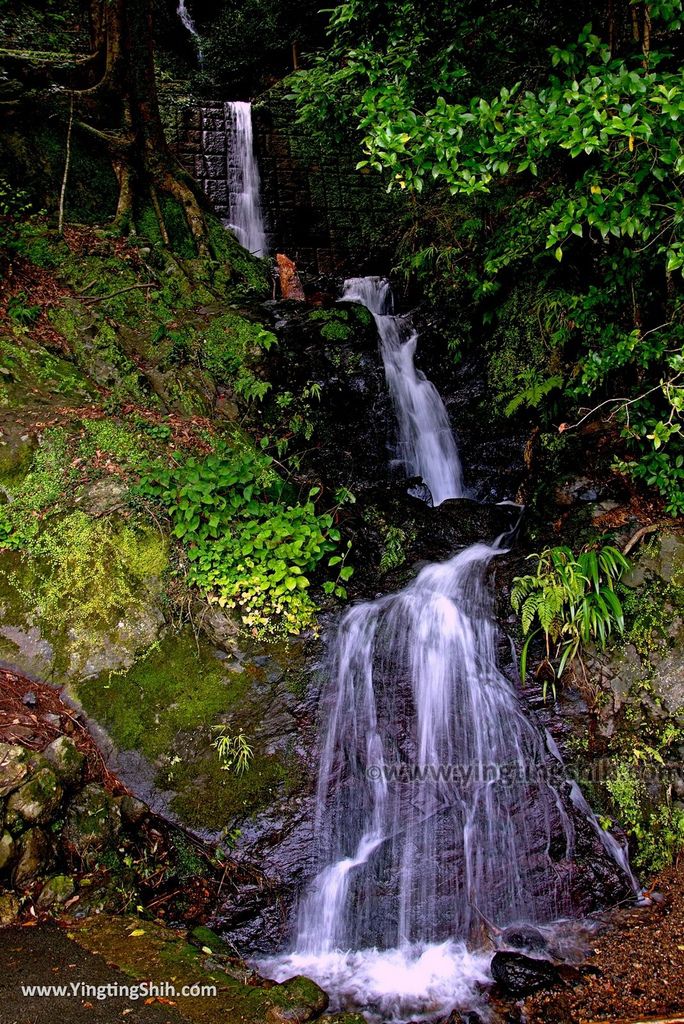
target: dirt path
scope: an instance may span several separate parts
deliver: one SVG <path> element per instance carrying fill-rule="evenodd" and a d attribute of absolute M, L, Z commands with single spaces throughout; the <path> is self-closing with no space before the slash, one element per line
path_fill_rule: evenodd
<path fill-rule="evenodd" d="M 44 924 L 36 927 L 16 927 L 0 931 L 0 1024 L 83 1024 L 187 1024 L 187 1019 L 175 1007 L 154 1002 L 146 1005 L 144 999 L 112 998 L 98 1000 L 95 996 L 81 997 L 60 996 L 30 997 L 22 995 L 21 985 L 68 985 L 79 981 L 90 985 L 101 986 L 113 983 L 130 986 L 132 978 L 108 964 L 104 959 L 86 950 L 68 938 L 65 932 L 55 925 Z"/>

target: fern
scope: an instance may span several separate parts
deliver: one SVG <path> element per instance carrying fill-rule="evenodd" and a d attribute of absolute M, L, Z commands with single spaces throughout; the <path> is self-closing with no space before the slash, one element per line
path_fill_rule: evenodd
<path fill-rule="evenodd" d="M 545 637 L 546 656 L 536 672 L 544 675 L 544 698 L 547 690 L 549 673 L 555 695 L 555 682 L 580 654 L 583 647 L 593 642 L 603 648 L 613 631 L 622 632 L 624 628 L 623 609 L 613 587 L 630 564 L 618 549 L 608 545 L 598 550 L 588 549 L 575 556 L 570 548 L 563 546 L 548 548 L 539 554 L 530 555 L 529 559 L 536 562 L 536 572 L 514 578 L 511 596 L 512 607 L 520 616 L 522 630 L 525 641 L 521 657 L 521 677 L 525 679 L 530 641 L 541 631 Z"/>
<path fill-rule="evenodd" d="M 535 408 L 539 406 L 544 398 L 552 391 L 563 386 L 563 378 L 559 374 L 544 378 L 537 369 L 529 368 L 520 373 L 517 379 L 522 388 L 508 403 L 505 408 L 505 416 L 510 417 L 523 405 L 529 408 Z"/>

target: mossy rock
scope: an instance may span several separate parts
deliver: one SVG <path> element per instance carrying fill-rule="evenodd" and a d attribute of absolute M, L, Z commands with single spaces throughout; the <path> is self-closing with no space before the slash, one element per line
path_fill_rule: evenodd
<path fill-rule="evenodd" d="M 55 875 L 48 879 L 43 886 L 37 900 L 37 905 L 39 909 L 46 910 L 65 903 L 73 896 L 76 890 L 75 882 L 70 876 L 62 875 Z"/>
<path fill-rule="evenodd" d="M 233 826 L 297 787 L 299 780 L 296 754 L 291 750 L 295 725 L 283 699 L 282 672 L 273 659 L 295 671 L 299 648 L 291 644 L 270 645 L 268 658 L 257 645 L 253 660 L 242 653 L 233 660 L 187 628 L 176 634 L 168 634 L 126 673 L 109 673 L 77 683 L 74 692 L 86 712 L 108 733 L 118 750 L 139 752 L 155 768 L 157 790 L 174 795 L 170 808 L 192 827 L 219 829 Z M 255 753 L 248 770 L 241 775 L 225 770 L 213 744 L 219 728 L 234 735 L 243 731 Z"/>
<path fill-rule="evenodd" d="M 70 738 L 66 736 L 59 736 L 46 747 L 43 754 L 51 763 L 60 779 L 67 785 L 73 785 L 77 783 L 82 775 L 86 759 L 84 754 L 78 749 Z"/>
<path fill-rule="evenodd" d="M 20 901 L 16 896 L 10 893 L 0 892 L 0 928 L 7 927 L 13 924 L 19 915 L 20 911 Z"/>
<path fill-rule="evenodd" d="M 20 838 L 17 845 L 17 857 L 13 875 L 13 881 L 15 886 L 20 889 L 25 887 L 50 867 L 53 857 L 53 850 L 48 835 L 43 829 L 35 827 L 25 832 Z"/>
<path fill-rule="evenodd" d="M 0 743 L 0 798 L 7 796 L 19 787 L 27 776 L 29 768 L 25 749 L 16 744 Z"/>
<path fill-rule="evenodd" d="M 63 795 L 63 789 L 55 773 L 48 767 L 40 767 L 31 778 L 10 796 L 8 803 L 8 816 L 13 820 L 19 818 L 28 823 L 35 824 L 49 822 L 60 805 Z"/>
<path fill-rule="evenodd" d="M 63 678 L 72 679 L 125 669 L 132 665 L 141 652 L 152 647 L 165 624 L 162 575 L 168 560 L 168 541 L 157 530 L 145 525 L 133 526 L 115 516 L 94 518 L 79 510 L 62 517 L 53 517 L 33 539 L 31 558 L 23 557 L 20 551 L 0 551 L 0 657 L 25 674 L 47 677 L 56 670 Z"/>
<path fill-rule="evenodd" d="M 329 1001 L 327 994 L 312 980 L 302 976 L 296 976 L 275 987 L 272 991 L 272 995 L 277 1004 L 269 1009 L 267 1016 L 268 1024 L 302 1024 L 317 1019 L 327 1008 Z"/>
<path fill-rule="evenodd" d="M 13 836 L 6 830 L 0 837 L 0 874 L 11 866 L 15 856 L 16 848 Z"/>
<path fill-rule="evenodd" d="M 98 783 L 90 783 L 74 796 L 68 805 L 65 824 L 62 834 L 62 843 L 71 854 L 85 863 L 92 863 L 94 856 L 116 841 L 120 830 L 120 812 L 113 798 Z"/>

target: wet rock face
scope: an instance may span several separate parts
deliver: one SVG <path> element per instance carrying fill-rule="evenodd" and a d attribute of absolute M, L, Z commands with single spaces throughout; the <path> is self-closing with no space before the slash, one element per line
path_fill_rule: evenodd
<path fill-rule="evenodd" d="M 365 308 L 351 303 L 337 303 L 324 308 L 303 307 L 301 303 L 281 302 L 266 304 L 280 343 L 271 350 L 264 368 L 267 378 L 277 383 L 277 392 L 292 394 L 292 405 L 283 409 L 281 399 L 267 398 L 263 405 L 263 415 L 266 425 L 288 429 L 298 413 L 310 424 L 311 433 L 304 424 L 299 431 L 290 428 L 291 448 L 307 449 L 306 464 L 332 487 L 346 486 L 356 492 L 387 475 L 388 449 L 393 420 L 373 318 Z M 317 396 L 301 397 L 315 385 Z"/>
<path fill-rule="evenodd" d="M 445 402 L 458 444 L 468 494 L 479 501 L 490 502 L 516 499 L 526 475 L 524 451 L 529 432 L 519 422 L 492 415 L 491 396 L 488 389 L 486 363 L 482 352 L 472 349 L 458 358 L 449 350 L 448 341 L 453 335 L 453 328 L 433 310 L 420 307 L 412 316 L 420 336 L 415 359 L 417 368 L 436 384 Z"/>

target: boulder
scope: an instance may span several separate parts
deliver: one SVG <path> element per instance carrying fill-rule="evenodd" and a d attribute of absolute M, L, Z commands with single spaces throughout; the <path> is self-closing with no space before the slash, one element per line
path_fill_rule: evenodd
<path fill-rule="evenodd" d="M 13 877 L 14 885 L 19 888 L 25 887 L 37 877 L 40 873 L 48 867 L 52 859 L 52 849 L 48 836 L 42 829 L 35 827 L 25 832 L 18 841 L 18 855 Z"/>
<path fill-rule="evenodd" d="M 525 950 L 529 952 L 544 952 L 548 950 L 548 940 L 538 928 L 528 924 L 519 924 L 509 926 L 502 931 L 500 938 L 500 945 L 517 950 Z"/>
<path fill-rule="evenodd" d="M 49 767 L 40 767 L 31 778 L 12 794 L 8 802 L 8 810 L 11 816 L 17 816 L 32 824 L 42 824 L 48 822 L 61 803 L 63 791 L 55 773 Z"/>
<path fill-rule="evenodd" d="M 122 819 L 126 824 L 134 826 L 139 824 L 149 813 L 149 806 L 142 801 L 126 794 L 118 803 Z"/>
<path fill-rule="evenodd" d="M 86 759 L 84 754 L 79 750 L 71 739 L 63 735 L 52 741 L 44 751 L 44 756 L 50 761 L 61 781 L 67 785 L 72 786 L 78 783 L 82 775 Z"/>
<path fill-rule="evenodd" d="M 4 871 L 12 863 L 15 853 L 15 843 L 13 837 L 9 832 L 5 831 L 0 838 L 0 872 Z"/>
<path fill-rule="evenodd" d="M 48 879 L 44 885 L 37 900 L 38 909 L 45 910 L 64 903 L 72 897 L 75 891 L 75 883 L 71 877 L 64 875 L 55 875 Z"/>
<path fill-rule="evenodd" d="M 28 767 L 24 749 L 17 745 L 0 743 L 0 797 L 4 797 L 11 793 L 21 785 L 27 775 Z"/>
<path fill-rule="evenodd" d="M 310 1021 L 317 1020 L 327 1008 L 329 1001 L 327 994 L 314 982 L 307 978 L 301 976 L 297 976 L 283 983 L 276 986 L 271 990 L 274 997 L 275 1004 L 268 1010 L 267 1017 L 268 1024 L 306 1024 Z"/>
<path fill-rule="evenodd" d="M 67 809 L 66 821 L 62 834 L 62 841 L 67 850 L 82 860 L 87 860 L 95 853 L 99 852 L 115 841 L 120 829 L 121 821 L 120 812 L 114 800 L 100 784 L 90 783 L 74 796 Z"/>
<path fill-rule="evenodd" d="M 498 951 L 493 957 L 490 968 L 493 978 L 506 993 L 515 996 L 524 996 L 539 989 L 552 987 L 559 982 L 559 974 L 557 969 L 553 964 L 546 960 L 532 958 L 521 953 L 509 951 Z"/>

